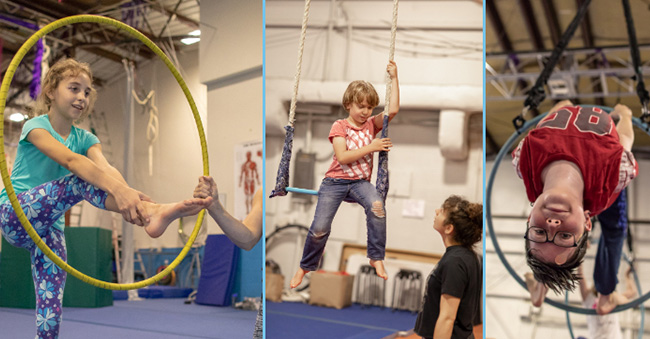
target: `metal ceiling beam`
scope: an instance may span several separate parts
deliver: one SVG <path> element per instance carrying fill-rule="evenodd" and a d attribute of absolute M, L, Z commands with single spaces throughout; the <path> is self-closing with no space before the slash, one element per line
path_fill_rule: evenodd
<path fill-rule="evenodd" d="M 586 47 L 594 47 L 594 41 L 592 27 L 589 13 L 588 11 L 583 19 L 580 27 L 583 41 Z M 576 5 L 578 8 L 581 7 L 585 0 L 576 0 Z"/>
<path fill-rule="evenodd" d="M 534 12 L 530 0 L 519 0 L 520 5 L 526 26 L 534 46 L 538 50 L 543 50 L 545 49 L 544 45 Z"/>
<path fill-rule="evenodd" d="M 596 46 L 589 48 L 584 47 L 576 48 L 568 48 L 562 53 L 565 55 L 572 53 L 584 53 L 584 54 L 596 52 L 597 49 L 606 53 L 613 52 L 629 52 L 630 48 L 628 44 L 623 45 L 605 46 L 600 47 Z M 534 58 L 550 56 L 553 50 L 545 50 L 543 51 L 517 51 L 515 55 L 519 58 Z M 486 59 L 507 59 L 512 57 L 512 53 L 486 53 Z M 639 48 L 642 50 L 646 50 L 650 49 L 650 44 L 639 44 Z"/>
<path fill-rule="evenodd" d="M 620 56 L 620 51 L 626 51 L 630 46 L 618 46 L 610 48 L 604 47 L 598 51 L 594 47 L 590 49 L 584 48 L 565 52 L 566 59 L 571 61 L 564 70 L 558 70 L 554 72 L 549 80 L 558 80 L 560 86 L 564 81 L 564 86 L 558 87 L 549 81 L 549 85 L 559 89 L 566 88 L 564 92 L 550 93 L 550 97 L 554 99 L 568 98 L 605 98 L 615 96 L 631 96 L 635 95 L 633 76 L 636 72 L 630 60 Z M 501 65 L 511 60 L 511 56 L 498 55 L 494 57 L 486 56 L 486 89 L 490 94 L 486 97 L 486 101 L 517 101 L 522 100 L 527 96 L 519 85 L 522 81 L 529 86 L 534 83 L 544 65 L 539 61 L 543 59 L 544 53 L 536 53 L 517 54 L 516 58 L 521 61 L 517 67 L 498 69 L 490 65 Z M 595 52 L 602 53 L 609 62 L 606 67 L 601 65 L 597 68 L 593 67 L 594 61 L 602 57 Z M 580 83 L 589 78 L 589 89 L 581 88 L 579 94 L 576 85 Z M 643 73 L 650 75 L 650 66 L 647 60 L 642 66 Z M 639 48 L 645 50 L 650 49 L 649 44 Z M 609 87 L 618 87 L 617 92 L 612 92 Z"/>
<path fill-rule="evenodd" d="M 44 14 L 43 17 L 53 17 L 60 18 L 73 15 L 79 14 L 75 7 L 69 5 L 65 5 L 58 2 L 52 1 L 44 1 L 22 0 L 12 0 L 11 2 L 20 6 L 36 12 L 40 14 Z"/>
<path fill-rule="evenodd" d="M 175 15 L 176 19 L 181 22 L 195 29 L 199 29 L 201 24 L 197 21 L 189 17 L 180 14 L 167 8 L 166 8 L 156 1 L 147 0 L 146 2 L 150 5 L 150 8 L 159 12 L 166 15 Z"/>
<path fill-rule="evenodd" d="M 580 26 L 582 39 L 583 43 L 586 48 L 593 48 L 594 44 L 593 32 L 592 29 L 589 12 L 587 12 L 584 17 Z M 601 79 L 597 77 L 593 77 L 591 80 L 594 85 L 594 92 L 603 92 L 603 89 Z M 589 64 L 589 68 L 594 69 L 599 68 L 598 61 L 595 57 Z M 605 101 L 603 97 L 596 97 L 595 100 L 597 105 L 604 105 Z M 578 8 L 582 6 L 584 0 L 576 0 L 576 5 Z"/>
<path fill-rule="evenodd" d="M 432 26 L 413 26 L 399 25 L 396 31 L 442 31 L 465 32 L 483 32 L 483 27 L 446 27 L 438 26 L 440 27 Z M 370 25 L 353 25 L 350 26 L 346 25 L 334 25 L 334 30 L 346 30 L 351 27 L 355 30 L 390 30 L 391 28 L 389 24 L 380 26 Z M 300 29 L 302 25 L 298 24 L 292 25 L 293 24 L 265 24 L 266 29 Z M 329 29 L 329 25 L 309 25 L 309 30 L 324 30 Z"/>
<path fill-rule="evenodd" d="M 165 31 L 167 27 L 176 14 L 176 12 L 178 9 L 183 0 L 178 0 L 174 8 L 171 12 L 167 13 L 168 17 L 166 22 L 162 28 L 159 34 L 158 33 L 158 38 L 160 38 Z"/>
<path fill-rule="evenodd" d="M 555 46 L 559 43 L 561 32 L 556 10 L 553 1 L 541 1 L 545 14 L 550 33 L 553 46 Z"/>
<path fill-rule="evenodd" d="M 505 29 L 503 22 L 497 9 L 494 1 L 485 1 L 486 10 L 487 14 L 493 27 L 502 50 L 507 54 L 513 51 L 513 47 L 508 35 Z"/>
<path fill-rule="evenodd" d="M 43 18 L 50 18 L 54 20 L 67 16 L 84 14 L 82 11 L 78 10 L 71 6 L 64 6 L 57 3 L 43 2 L 36 2 L 21 0 L 12 0 L 12 3 L 24 7 L 33 12 L 44 12 L 48 14 L 43 14 Z M 138 52 L 139 56 L 146 59 L 151 59 L 156 55 L 145 47 L 141 47 Z M 101 56 L 111 55 L 110 60 L 116 60 L 118 55 L 121 61 L 121 55 L 108 51 L 104 51 L 104 54 L 96 54 L 96 50 L 91 51 L 91 53 Z M 105 37 L 99 33 L 94 33 L 91 37 L 104 41 Z M 72 42 L 66 41 L 62 41 L 67 45 L 75 45 L 83 42 L 74 39 Z M 122 36 L 127 36 L 127 34 L 118 30 L 116 30 L 111 32 L 116 32 Z M 54 38 L 54 34 L 50 37 Z"/>
<path fill-rule="evenodd" d="M 494 1 L 486 1 L 485 3 L 487 12 L 491 22 L 495 28 L 495 31 L 498 32 L 497 37 L 503 51 L 507 54 L 511 56 L 514 49 L 511 41 L 508 35 L 502 20 L 497 9 Z M 517 86 L 521 92 L 526 91 L 529 87 L 525 81 L 517 81 Z M 519 62 L 516 58 L 512 58 L 507 61 L 513 64 L 515 68 L 518 67 Z M 536 108 L 531 111 L 534 116 L 540 115 Z M 495 148 L 496 150 L 500 149 L 500 145 L 499 147 Z M 494 142 L 495 147 L 497 142 Z"/>

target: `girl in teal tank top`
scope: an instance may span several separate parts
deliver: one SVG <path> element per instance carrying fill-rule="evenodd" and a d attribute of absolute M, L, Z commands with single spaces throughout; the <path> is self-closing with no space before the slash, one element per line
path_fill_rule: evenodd
<path fill-rule="evenodd" d="M 151 237 L 159 237 L 174 219 L 195 214 L 212 203 L 213 197 L 194 198 L 171 204 L 156 204 L 146 195 L 128 186 L 121 174 L 105 159 L 98 139 L 88 131 L 76 127 L 72 124 L 91 111 L 97 94 L 92 85 L 92 74 L 88 65 L 71 59 L 58 62 L 50 68 L 44 80 L 35 111 L 38 116 L 25 123 L 20 139 L 11 179 L 24 212 L 39 235 L 55 254 L 66 260 L 65 241 L 61 219 L 67 210 L 82 200 L 88 201 L 96 207 L 120 213 L 126 221 L 143 227 Z M 57 338 L 61 321 L 63 292 L 66 276 L 66 272 L 57 267 L 34 243 L 22 227 L 4 191 L 0 197 L 0 231 L 9 244 L 30 250 L 36 298 L 36 314 L 37 338 Z"/>

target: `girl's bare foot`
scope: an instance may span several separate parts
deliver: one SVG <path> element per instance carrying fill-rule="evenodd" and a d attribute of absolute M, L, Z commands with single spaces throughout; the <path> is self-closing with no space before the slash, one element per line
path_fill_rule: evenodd
<path fill-rule="evenodd" d="M 179 218 L 196 214 L 211 204 L 213 199 L 212 196 L 204 199 L 197 198 L 185 200 L 177 203 L 165 204 L 159 204 L 147 203 L 146 205 L 150 220 L 149 224 L 145 226 L 145 230 L 152 238 L 156 238 L 162 235 L 171 222 Z"/>
<path fill-rule="evenodd" d="M 309 271 L 299 268 L 290 282 L 290 288 L 293 289 L 300 285 L 303 279 L 303 278 Z"/>
<path fill-rule="evenodd" d="M 546 295 L 548 288 L 544 285 L 535 280 L 533 274 L 527 271 L 524 276 L 528 291 L 529 291 L 532 304 L 536 307 L 540 307 L 542 304 Z"/>
<path fill-rule="evenodd" d="M 372 260 L 372 259 L 369 261 L 370 265 L 374 267 L 378 276 L 385 280 L 387 280 L 388 276 L 385 270 L 382 260 Z"/>

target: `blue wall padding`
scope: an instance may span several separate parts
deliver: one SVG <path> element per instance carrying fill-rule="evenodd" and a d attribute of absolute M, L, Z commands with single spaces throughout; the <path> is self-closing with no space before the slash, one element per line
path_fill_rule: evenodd
<path fill-rule="evenodd" d="M 204 251 L 204 255 L 197 293 L 196 300 L 196 304 L 202 304 L 220 306 L 227 306 L 231 304 L 231 300 L 238 260 L 239 249 L 223 234 L 217 235 L 209 235 L 206 240 Z"/>
<path fill-rule="evenodd" d="M 262 288 L 263 250 L 262 241 L 260 241 L 249 251 L 247 251 L 240 249 L 237 272 L 236 271 L 235 285 L 233 293 L 237 293 L 237 301 L 242 301 L 246 297 L 256 297 L 258 298 L 262 296 Z"/>

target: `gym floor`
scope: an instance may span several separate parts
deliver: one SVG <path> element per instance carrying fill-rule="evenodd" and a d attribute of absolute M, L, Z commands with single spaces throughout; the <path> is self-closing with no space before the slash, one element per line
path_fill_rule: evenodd
<path fill-rule="evenodd" d="M 68 339 L 113 339 L 117 338 L 162 339 L 199 338 L 248 339 L 252 338 L 257 311 L 248 311 L 236 309 L 232 307 L 218 307 L 193 304 L 184 304 L 184 298 L 175 298 L 171 299 L 145 299 L 138 301 L 119 300 L 114 302 L 114 306 L 98 308 L 64 308 L 60 337 Z M 35 323 L 34 310 L 30 309 L 0 308 L 0 333 L 2 338 L 31 338 L 35 333 Z"/>

